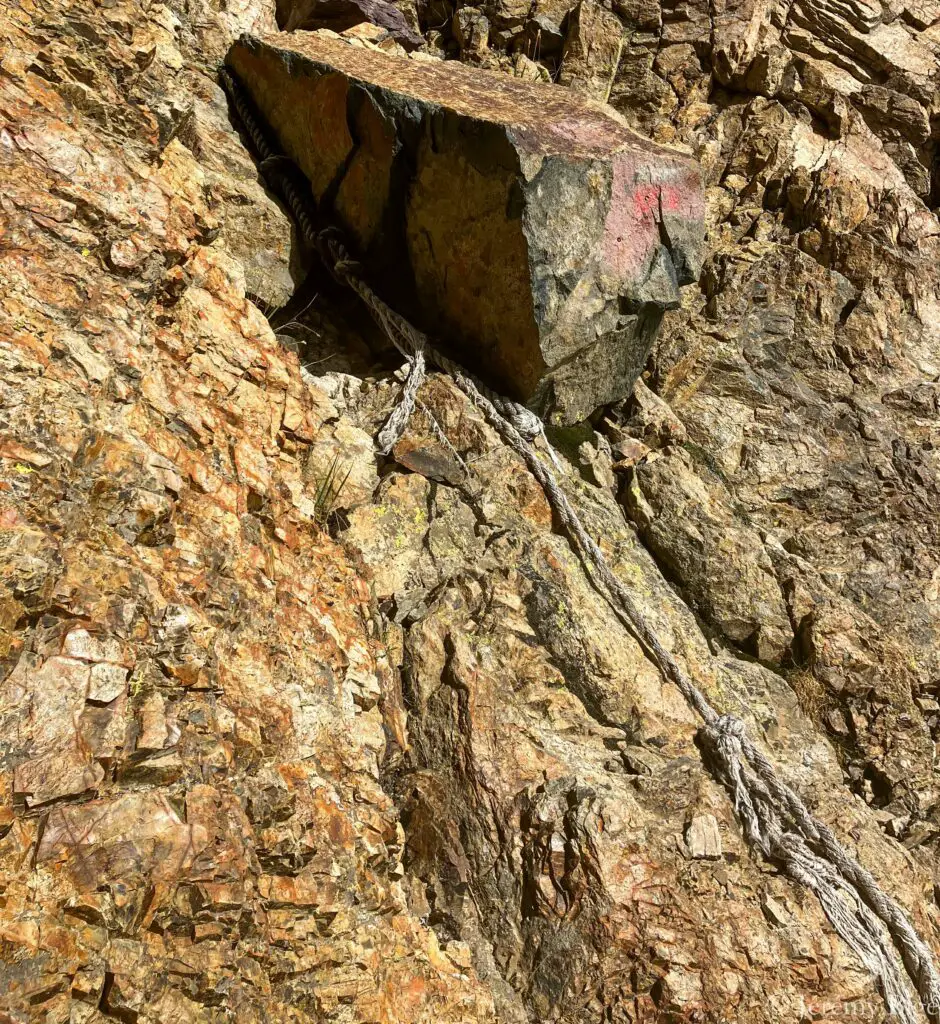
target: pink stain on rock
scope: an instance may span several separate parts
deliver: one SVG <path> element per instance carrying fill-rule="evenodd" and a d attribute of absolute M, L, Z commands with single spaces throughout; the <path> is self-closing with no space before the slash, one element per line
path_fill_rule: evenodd
<path fill-rule="evenodd" d="M 690 227 L 701 225 L 703 210 L 700 184 L 697 173 L 677 164 L 640 162 L 633 154 L 622 154 L 613 161 L 612 195 L 603 234 L 602 253 L 606 266 L 623 281 L 638 283 L 646 271 L 653 253 L 661 243 L 660 223 L 664 217 L 687 219 Z"/>

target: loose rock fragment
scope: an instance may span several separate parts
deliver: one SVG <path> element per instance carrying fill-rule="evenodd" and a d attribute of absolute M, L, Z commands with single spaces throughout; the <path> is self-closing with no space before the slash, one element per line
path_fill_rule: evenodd
<path fill-rule="evenodd" d="M 700 265 L 703 209 L 699 169 L 691 158 L 635 135 L 612 112 L 561 91 L 453 64 L 429 64 L 359 49 L 315 34 L 295 33 L 290 36 L 242 37 L 227 58 L 286 153 L 305 171 L 316 197 L 349 233 L 381 291 L 401 309 L 414 315 L 462 360 L 501 388 L 562 423 L 581 420 L 598 406 L 628 394 L 643 367 L 664 310 L 678 305 L 678 285 L 695 280 Z"/>
<path fill-rule="evenodd" d="M 695 815 L 687 825 L 685 832 L 685 839 L 691 855 L 694 859 L 717 859 L 721 857 L 722 851 L 722 842 L 717 820 L 711 813 Z"/>

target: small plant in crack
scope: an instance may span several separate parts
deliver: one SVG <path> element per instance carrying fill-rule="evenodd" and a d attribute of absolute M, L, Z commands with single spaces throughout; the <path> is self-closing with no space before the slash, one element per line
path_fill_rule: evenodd
<path fill-rule="evenodd" d="M 319 293 L 315 293 L 311 299 L 295 314 L 282 324 L 278 320 L 288 307 L 283 307 L 273 313 L 268 317 L 274 330 L 277 334 L 288 333 L 297 330 L 306 330 L 316 334 L 317 332 L 301 321 L 318 299 Z"/>
<path fill-rule="evenodd" d="M 324 474 L 315 480 L 316 486 L 313 515 L 314 519 L 321 527 L 325 527 L 337 509 L 340 498 L 351 473 L 351 465 L 345 468 L 345 474 L 337 456 L 335 456 Z"/>
<path fill-rule="evenodd" d="M 280 343 L 290 351 L 302 356 L 313 338 L 319 340 L 322 334 L 308 323 L 303 322 L 303 318 L 317 299 L 319 295 L 315 296 L 295 315 L 282 324 L 278 323 L 277 316 L 270 319 L 271 324 Z M 304 363 L 304 368 L 309 371 L 310 364 Z"/>

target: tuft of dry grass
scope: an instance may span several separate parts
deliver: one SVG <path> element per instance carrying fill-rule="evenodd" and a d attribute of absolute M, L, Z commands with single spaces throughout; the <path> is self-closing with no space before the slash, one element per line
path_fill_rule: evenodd
<path fill-rule="evenodd" d="M 339 462 L 339 457 L 335 456 L 326 472 L 316 482 L 316 491 L 314 501 L 314 519 L 321 527 L 325 527 L 338 506 L 339 499 L 349 478 L 352 466 L 347 467 L 344 475 Z"/>

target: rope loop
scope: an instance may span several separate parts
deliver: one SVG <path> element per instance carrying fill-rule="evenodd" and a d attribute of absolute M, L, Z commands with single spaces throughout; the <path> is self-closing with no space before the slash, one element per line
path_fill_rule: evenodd
<path fill-rule="evenodd" d="M 720 736 L 732 738 L 739 741 L 744 737 L 746 729 L 744 722 L 739 718 L 733 714 L 725 713 L 720 716 L 711 728 Z"/>

